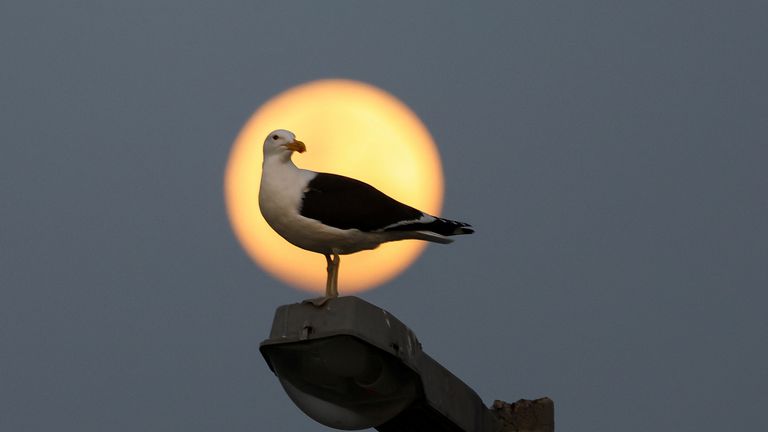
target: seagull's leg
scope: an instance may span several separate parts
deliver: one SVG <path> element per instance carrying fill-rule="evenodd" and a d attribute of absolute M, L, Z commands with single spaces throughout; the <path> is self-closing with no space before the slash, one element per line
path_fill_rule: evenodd
<path fill-rule="evenodd" d="M 338 275 L 340 258 L 337 252 L 333 251 L 332 255 L 326 253 L 325 255 L 327 263 L 327 272 L 326 295 L 327 298 L 333 298 L 338 297 Z"/>
<path fill-rule="evenodd" d="M 327 264 L 327 272 L 326 291 L 325 296 L 316 299 L 306 300 L 306 302 L 311 303 L 316 306 L 320 307 L 331 298 L 335 298 L 338 297 L 338 277 L 340 258 L 337 251 L 333 250 L 332 254 L 324 254 Z"/>
<path fill-rule="evenodd" d="M 333 251 L 333 258 L 329 260 L 332 264 L 332 270 L 329 270 L 329 278 L 331 279 L 331 283 L 330 290 L 327 290 L 326 295 L 330 297 L 338 297 L 338 276 L 340 264 L 340 257 L 336 251 Z"/>
<path fill-rule="evenodd" d="M 326 298 L 333 297 L 332 293 L 337 290 L 335 285 L 334 274 L 334 262 L 330 254 L 324 254 L 327 264 L 327 272 L 326 291 L 326 295 L 325 293 Z"/>

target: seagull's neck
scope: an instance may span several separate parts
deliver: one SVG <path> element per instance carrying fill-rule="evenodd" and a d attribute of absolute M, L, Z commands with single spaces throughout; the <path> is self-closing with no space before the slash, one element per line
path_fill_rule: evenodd
<path fill-rule="evenodd" d="M 282 170 L 286 169 L 291 170 L 299 170 L 295 165 L 291 159 L 292 152 L 281 153 L 281 154 L 265 156 L 263 163 L 263 169 L 273 168 Z"/>

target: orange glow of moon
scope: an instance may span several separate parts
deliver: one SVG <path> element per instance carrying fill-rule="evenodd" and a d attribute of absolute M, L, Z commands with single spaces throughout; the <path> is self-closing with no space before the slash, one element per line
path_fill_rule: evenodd
<path fill-rule="evenodd" d="M 372 85 L 350 80 L 334 79 L 309 82 L 286 90 L 264 103 L 246 123 L 234 142 L 225 172 L 225 200 L 231 224 L 238 240 L 252 259 L 272 275 L 296 287 L 310 291 L 325 292 L 326 264 L 323 255 L 303 250 L 290 244 L 272 230 L 261 215 L 258 204 L 263 142 L 269 132 L 276 129 L 289 129 L 308 147 L 304 154 L 293 153 L 293 161 L 298 167 L 316 171 L 337 173 L 365 181 L 396 199 L 426 212 L 437 215 L 442 207 L 443 181 L 440 157 L 431 135 L 413 111 L 392 95 Z M 382 244 L 378 249 L 342 256 L 339 278 L 339 290 L 342 295 L 368 289 L 386 282 L 403 271 L 418 257 L 425 247 L 425 241 L 407 240 Z"/>

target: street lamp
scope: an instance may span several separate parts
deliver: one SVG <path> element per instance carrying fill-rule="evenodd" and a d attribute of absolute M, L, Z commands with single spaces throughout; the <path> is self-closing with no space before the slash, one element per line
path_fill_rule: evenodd
<path fill-rule="evenodd" d="M 286 393 L 303 412 L 320 423 L 336 429 L 357 430 L 373 427 L 382 432 L 405 431 L 488 432 L 501 430 L 501 425 L 474 391 L 421 350 L 421 346 L 413 332 L 388 312 L 356 297 L 348 296 L 329 299 L 320 306 L 307 302 L 282 306 L 277 309 L 269 338 L 261 343 L 260 350 L 270 368 L 277 376 Z"/>

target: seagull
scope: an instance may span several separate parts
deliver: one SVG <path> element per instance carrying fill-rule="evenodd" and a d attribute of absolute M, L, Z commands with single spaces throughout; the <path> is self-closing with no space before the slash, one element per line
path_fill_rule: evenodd
<path fill-rule="evenodd" d="M 291 159 L 294 152 L 303 153 L 307 147 L 288 130 L 279 129 L 269 133 L 264 142 L 263 149 L 264 156 L 259 196 L 260 210 L 267 223 L 286 240 L 297 247 L 324 255 L 327 263 L 327 275 L 325 299 L 338 297 L 338 275 L 341 255 L 377 248 L 381 243 L 409 239 L 416 239 L 445 244 L 453 242 L 449 236 L 474 233 L 471 225 L 430 215 L 393 199 L 367 183 L 337 174 L 321 173 L 298 168 Z"/>

